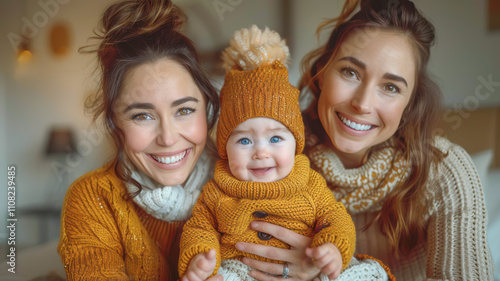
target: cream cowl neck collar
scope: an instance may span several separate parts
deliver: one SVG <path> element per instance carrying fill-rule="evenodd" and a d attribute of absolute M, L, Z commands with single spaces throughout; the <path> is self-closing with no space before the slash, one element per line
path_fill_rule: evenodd
<path fill-rule="evenodd" d="M 405 182 L 410 173 L 409 165 L 405 160 L 396 153 L 394 147 L 389 145 L 372 153 L 367 162 L 358 168 L 350 169 L 345 169 L 341 161 L 332 149 L 323 144 L 319 144 L 310 150 L 307 154 L 311 162 L 311 167 L 319 172 L 325 179 L 329 187 L 334 193 L 337 200 L 344 204 L 349 212 L 353 214 L 370 211 L 375 211 L 380 210 L 386 197 L 396 188 L 401 184 Z"/>
<path fill-rule="evenodd" d="M 212 178 L 213 172 L 214 161 L 210 161 L 210 158 L 205 151 L 200 156 L 192 172 L 189 176 L 184 186 L 179 185 L 173 186 L 163 186 L 155 181 L 145 174 L 137 169 L 132 169 L 132 177 L 140 183 L 143 187 L 141 191 L 137 196 L 133 197 L 133 201 L 143 209 L 150 215 L 158 219 L 165 221 L 184 221 L 190 218 L 192 209 L 200 194 L 203 186 L 208 180 Z M 127 182 L 126 186 L 129 193 L 133 193 L 139 190 L 135 185 Z"/>

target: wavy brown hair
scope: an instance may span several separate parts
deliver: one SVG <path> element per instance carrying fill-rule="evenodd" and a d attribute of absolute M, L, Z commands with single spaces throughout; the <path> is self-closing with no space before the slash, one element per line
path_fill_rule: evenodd
<path fill-rule="evenodd" d="M 86 100 L 85 105 L 87 112 L 92 114 L 94 122 L 102 116 L 107 133 L 111 136 L 116 152 L 114 156 L 114 168 L 117 175 L 122 181 L 132 183 L 139 188 L 138 194 L 142 187 L 139 183 L 132 178 L 128 165 L 124 165 L 124 147 L 122 130 L 116 126 L 116 117 L 113 111 L 124 81 L 131 70 L 141 65 L 167 59 L 175 61 L 189 72 L 200 91 L 205 97 L 207 104 L 207 121 L 209 131 L 213 129 L 219 109 L 219 102 L 217 92 L 200 66 L 199 56 L 191 40 L 179 32 L 186 20 L 184 13 L 169 0 L 125 0 L 110 5 L 105 11 L 100 21 L 98 30 L 94 31 L 95 36 L 90 38 L 98 41 L 97 47 L 87 46 L 80 49 L 81 53 L 97 53 L 99 66 L 102 73 L 98 92 Z M 206 145 L 210 145 L 209 140 Z"/>
<path fill-rule="evenodd" d="M 420 240 L 426 238 L 426 222 L 424 214 L 428 205 L 428 192 L 426 187 L 433 164 L 439 163 L 445 155 L 434 146 L 434 139 L 439 116 L 441 92 L 437 84 L 433 82 L 427 70 L 431 47 L 435 39 L 434 27 L 416 8 L 412 2 L 407 0 L 377 0 L 361 1 L 360 10 L 349 18 L 357 6 L 359 0 L 347 0 L 345 4 L 340 17 L 323 22 L 317 29 L 318 35 L 324 28 L 334 25 L 333 30 L 326 44 L 308 54 L 302 61 L 302 68 L 303 74 L 299 87 L 302 91 L 307 86 L 317 99 L 321 93 L 317 79 L 328 66 L 331 60 L 335 56 L 346 37 L 351 33 L 367 28 L 374 28 L 397 33 L 407 37 L 412 44 L 416 62 L 416 82 L 409 102 L 403 113 L 399 126 L 393 137 L 396 151 L 395 155 L 400 155 L 406 159 L 411 172 L 407 180 L 394 190 L 385 200 L 383 206 L 374 221 L 378 223 L 381 232 L 388 237 L 392 245 L 392 249 L 395 254 L 406 254 L 412 250 Z M 317 105 L 315 101 L 304 113 L 304 121 L 309 123 L 312 131 L 321 141 L 326 141 L 328 137 L 317 116 Z M 381 145 L 371 149 L 380 149 Z"/>

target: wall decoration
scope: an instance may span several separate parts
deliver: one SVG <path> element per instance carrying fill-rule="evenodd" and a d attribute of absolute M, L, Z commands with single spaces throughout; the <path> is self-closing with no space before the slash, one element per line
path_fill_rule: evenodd
<path fill-rule="evenodd" d="M 66 23 L 60 22 L 53 25 L 50 30 L 50 39 L 49 41 L 51 53 L 56 56 L 62 56 L 66 55 L 69 51 L 71 38 L 69 29 Z"/>

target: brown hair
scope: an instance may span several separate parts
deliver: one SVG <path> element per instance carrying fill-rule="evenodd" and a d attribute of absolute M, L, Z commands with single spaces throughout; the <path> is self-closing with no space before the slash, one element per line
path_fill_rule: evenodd
<path fill-rule="evenodd" d="M 439 163 L 445 157 L 433 144 L 440 107 L 441 92 L 437 84 L 432 81 L 427 71 L 427 66 L 430 55 L 430 48 L 433 44 L 435 37 L 434 28 L 416 8 L 412 2 L 407 0 L 377 0 L 361 1 L 360 10 L 347 20 L 348 16 L 352 13 L 359 1 L 355 0 L 347 0 L 340 17 L 322 23 L 318 28 L 317 33 L 329 25 L 336 24 L 326 44 L 308 54 L 302 62 L 303 75 L 299 86 L 301 90 L 307 86 L 318 100 L 320 92 L 318 78 L 322 71 L 327 68 L 330 61 L 336 54 L 348 34 L 354 31 L 371 27 L 398 33 L 405 35 L 413 45 L 417 67 L 416 72 L 416 83 L 409 104 L 404 110 L 400 124 L 393 137 L 397 153 L 406 159 L 411 172 L 407 180 L 392 192 L 385 201 L 381 210 L 375 219 L 382 233 L 386 235 L 391 242 L 393 252 L 406 254 L 414 248 L 420 239 L 425 239 L 426 223 L 424 216 L 428 196 L 426 186 L 433 164 Z M 313 103 L 309 109 L 304 113 L 304 122 L 309 122 L 311 130 L 321 141 L 325 141 L 327 136 L 317 116 L 317 103 Z"/>
<path fill-rule="evenodd" d="M 89 46 L 79 49 L 84 53 L 97 52 L 99 65 L 102 72 L 99 90 L 95 95 L 89 97 L 85 102 L 86 110 L 92 114 L 94 122 L 103 114 L 104 126 L 111 137 L 116 150 L 114 158 L 114 168 L 117 176 L 125 182 L 131 182 L 139 188 L 138 194 L 142 186 L 131 177 L 131 172 L 127 166 L 123 164 L 124 151 L 123 132 L 115 124 L 115 118 L 113 110 L 120 93 L 123 82 L 127 75 L 133 68 L 146 63 L 152 63 L 162 59 L 169 59 L 178 63 L 188 71 L 207 102 L 207 115 L 208 129 L 210 130 L 214 127 L 219 109 L 219 102 L 217 92 L 201 68 L 198 55 L 192 42 L 179 31 L 185 22 L 185 14 L 169 0 L 127 0 L 114 3 L 106 9 L 100 21 L 99 28 L 92 39 L 96 39 L 100 42 L 96 48 L 88 50 Z"/>

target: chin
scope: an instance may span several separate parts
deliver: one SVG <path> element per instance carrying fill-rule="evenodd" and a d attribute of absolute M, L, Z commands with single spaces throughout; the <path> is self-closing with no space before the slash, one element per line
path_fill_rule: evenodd
<path fill-rule="evenodd" d="M 163 180 L 157 180 L 158 183 L 163 186 L 174 186 L 182 184 L 185 181 L 176 180 L 174 181 L 170 179 L 170 180 L 165 179 Z"/>
<path fill-rule="evenodd" d="M 357 142 L 351 141 L 341 140 L 333 143 L 333 146 L 339 151 L 343 153 L 350 154 L 357 154 L 361 152 L 366 150 L 365 144 L 364 144 Z"/>

